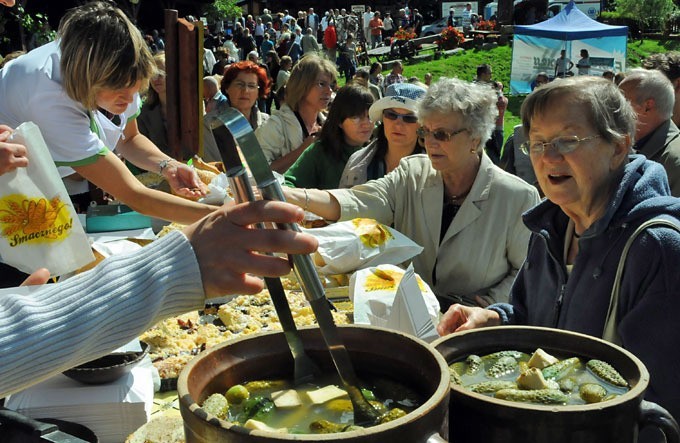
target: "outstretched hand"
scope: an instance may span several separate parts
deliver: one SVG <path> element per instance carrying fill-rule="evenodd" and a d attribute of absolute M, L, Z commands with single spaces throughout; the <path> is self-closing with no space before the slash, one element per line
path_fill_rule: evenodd
<path fill-rule="evenodd" d="M 485 309 L 478 307 L 471 307 L 458 304 L 453 304 L 442 317 L 437 327 L 438 335 L 443 336 L 455 332 L 478 328 L 488 326 L 495 326 L 500 325 L 500 316 L 496 311 Z"/>
<path fill-rule="evenodd" d="M 238 293 L 256 293 L 264 288 L 261 277 L 276 277 L 289 274 L 291 266 L 287 258 L 266 255 L 266 253 L 307 254 L 314 252 L 318 246 L 317 240 L 311 235 L 296 232 L 273 229 L 259 230 L 252 225 L 259 222 L 286 223 L 302 222 L 305 213 L 299 208 L 287 203 L 272 201 L 259 201 L 229 206 L 224 206 L 183 230 L 192 245 L 198 261 L 206 297 Z"/>
<path fill-rule="evenodd" d="M 24 167 L 28 166 L 28 161 L 26 148 L 20 144 L 12 143 L 7 141 L 10 137 L 12 133 L 12 129 L 5 125 L 0 125 L 0 175 L 11 171 L 20 167 Z"/>
<path fill-rule="evenodd" d="M 163 171 L 163 176 L 168 182 L 173 191 L 178 195 L 192 200 L 196 200 L 206 195 L 207 190 L 207 186 L 202 182 L 193 168 L 185 164 L 178 161 L 172 161 Z"/>

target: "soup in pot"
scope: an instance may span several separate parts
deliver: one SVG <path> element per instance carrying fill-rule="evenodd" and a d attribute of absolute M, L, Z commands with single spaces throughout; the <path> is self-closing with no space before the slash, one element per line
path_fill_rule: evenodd
<path fill-rule="evenodd" d="M 219 418 L 252 429 L 298 434 L 329 433 L 348 432 L 359 428 L 353 422 L 353 408 L 347 393 L 341 388 L 336 376 L 327 375 L 316 379 L 311 383 L 294 386 L 292 382 L 287 380 L 256 380 L 233 386 L 225 392 L 214 393 L 204 400 L 201 406 L 205 411 Z M 388 378 L 381 378 L 366 379 L 360 392 L 382 416 L 377 424 L 388 422 L 405 415 L 420 406 L 426 400 L 411 388 Z"/>

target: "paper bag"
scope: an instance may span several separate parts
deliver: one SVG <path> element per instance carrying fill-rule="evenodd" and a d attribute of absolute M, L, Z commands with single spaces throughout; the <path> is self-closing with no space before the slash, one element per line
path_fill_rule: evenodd
<path fill-rule="evenodd" d="M 0 176 L 0 257 L 3 262 L 15 267 L 24 272 L 30 273 L 42 267 L 46 267 L 52 275 L 61 275 L 74 271 L 94 260 L 90 245 L 52 158 L 37 126 L 30 121 L 19 126 L 12 135 L 12 142 L 22 144 L 27 147 L 29 164 L 27 168 L 19 168 Z"/>
<path fill-rule="evenodd" d="M 382 265 L 357 271 L 350 280 L 350 297 L 354 304 L 354 323 L 386 327 L 413 335 L 427 341 L 431 341 L 439 337 L 435 328 L 439 318 L 440 305 L 436 297 L 429 287 L 413 270 L 411 265 L 406 271 L 393 265 Z"/>
<path fill-rule="evenodd" d="M 315 263 L 319 268 L 319 272 L 325 274 L 342 274 L 380 264 L 400 264 L 419 254 L 423 248 L 400 232 L 388 226 L 379 223 L 372 219 L 359 218 L 348 221 L 336 223 L 324 227 L 304 231 L 316 237 L 319 242 Z"/>

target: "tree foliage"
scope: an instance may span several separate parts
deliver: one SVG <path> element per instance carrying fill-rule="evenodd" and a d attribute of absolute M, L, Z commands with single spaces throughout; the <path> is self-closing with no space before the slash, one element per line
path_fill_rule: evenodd
<path fill-rule="evenodd" d="M 214 0 L 214 2 L 206 8 L 205 13 L 206 18 L 210 21 L 213 22 L 226 19 L 233 19 L 242 16 L 242 8 L 236 5 L 236 0 Z"/>
<path fill-rule="evenodd" d="M 664 30 L 668 20 L 678 9 L 673 0 L 616 0 L 615 5 L 615 12 L 622 17 L 630 18 L 636 20 L 640 25 L 641 30 L 655 29 Z"/>
<path fill-rule="evenodd" d="M 26 50 L 29 49 L 28 39 L 34 39 L 31 43 L 34 46 L 39 46 L 55 39 L 57 33 L 50 28 L 47 15 L 40 13 L 30 14 L 25 11 L 23 4 L 18 3 L 12 8 L 8 9 L 9 16 L 14 20 L 19 23 L 20 36 L 22 44 L 22 49 Z"/>

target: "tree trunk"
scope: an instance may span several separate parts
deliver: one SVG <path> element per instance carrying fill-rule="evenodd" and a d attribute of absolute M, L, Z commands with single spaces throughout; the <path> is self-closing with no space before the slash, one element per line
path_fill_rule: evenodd
<path fill-rule="evenodd" d="M 28 47 L 28 43 L 27 39 L 31 39 L 31 35 L 27 36 L 24 29 L 24 26 L 20 24 L 19 28 L 19 32 L 22 49 L 23 51 L 27 51 Z M 23 9 L 24 13 L 25 15 L 26 13 L 26 6 L 28 2 L 28 0 L 21 0 L 19 3 Z"/>
<path fill-rule="evenodd" d="M 512 23 L 513 11 L 513 0 L 498 0 L 498 4 L 497 17 L 498 23 L 502 25 L 510 25 L 514 23 Z"/>

